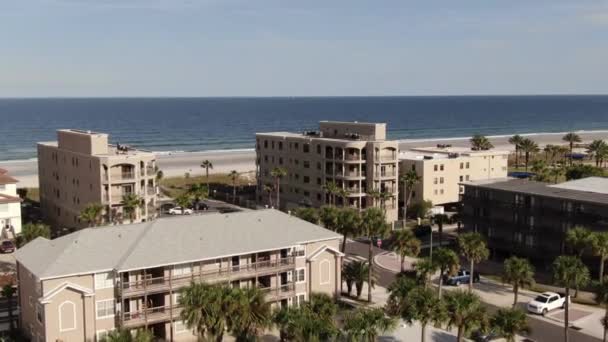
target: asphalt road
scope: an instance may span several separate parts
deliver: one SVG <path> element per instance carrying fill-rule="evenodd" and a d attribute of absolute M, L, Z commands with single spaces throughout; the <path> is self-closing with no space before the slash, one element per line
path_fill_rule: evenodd
<path fill-rule="evenodd" d="M 532 332 L 526 337 L 533 341 L 544 342 L 557 342 L 563 340 L 563 327 L 543 320 L 532 315 L 528 315 L 528 322 Z M 352 254 L 367 258 L 368 256 L 368 245 L 364 242 L 347 242 L 346 251 L 347 255 Z M 387 287 L 395 278 L 395 273 L 376 267 L 378 274 L 378 286 Z M 570 341 L 575 342 L 601 342 L 601 340 L 594 337 L 572 329 L 570 331 Z M 378 254 L 387 251 L 374 246 L 372 252 L 374 256 Z M 486 303 L 489 312 L 492 313 L 496 311 L 498 307 Z"/>

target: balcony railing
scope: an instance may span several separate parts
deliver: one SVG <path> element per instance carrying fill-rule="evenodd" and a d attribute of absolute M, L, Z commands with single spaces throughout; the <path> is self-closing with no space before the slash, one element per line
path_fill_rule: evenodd
<path fill-rule="evenodd" d="M 377 172 L 375 172 L 375 177 L 394 177 L 396 176 L 396 172 L 392 170 L 391 171 Z"/>
<path fill-rule="evenodd" d="M 134 296 L 148 293 L 168 291 L 170 285 L 174 288 L 187 285 L 192 281 L 203 281 L 210 282 L 231 279 L 244 278 L 250 276 L 259 275 L 268 272 L 279 272 L 283 270 L 293 269 L 295 262 L 295 256 L 272 260 L 258 261 L 258 262 L 219 268 L 212 270 L 205 270 L 188 274 L 170 277 L 168 276 L 150 278 L 146 280 L 140 280 L 127 282 L 123 282 L 120 286 L 122 292 L 122 296 Z"/>

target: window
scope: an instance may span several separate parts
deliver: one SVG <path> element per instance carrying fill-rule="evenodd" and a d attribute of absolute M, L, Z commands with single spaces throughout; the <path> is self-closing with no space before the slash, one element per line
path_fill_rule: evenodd
<path fill-rule="evenodd" d="M 176 334 L 178 334 L 183 333 L 188 331 L 187 327 L 184 323 L 183 321 L 175 321 L 174 324 L 174 330 Z"/>
<path fill-rule="evenodd" d="M 96 315 L 97 319 L 109 318 L 114 316 L 114 312 L 115 306 L 114 299 L 108 299 L 110 300 L 105 300 L 97 301 L 96 304 Z"/>
<path fill-rule="evenodd" d="M 173 275 L 175 276 L 188 275 L 192 273 L 192 269 L 191 264 L 184 264 L 182 265 L 175 265 L 173 268 Z"/>
<path fill-rule="evenodd" d="M 444 184 L 444 177 L 440 177 L 440 184 Z"/>
<path fill-rule="evenodd" d="M 299 294 L 295 294 L 297 295 L 292 298 L 292 305 L 297 306 L 299 306 L 305 303 L 306 299 L 306 295 L 305 293 L 301 293 Z"/>
<path fill-rule="evenodd" d="M 440 171 L 444 171 L 444 164 L 441 164 L 440 167 Z"/>
<path fill-rule="evenodd" d="M 310 147 L 310 145 L 308 144 L 303 144 L 303 150 L 305 153 L 309 153 Z"/>
<path fill-rule="evenodd" d="M 59 313 L 59 320 L 60 332 L 68 331 L 76 329 L 76 307 L 74 303 L 70 301 L 65 301 L 59 305 L 58 309 Z"/>
<path fill-rule="evenodd" d="M 438 165 L 434 165 L 434 171 L 438 171 Z"/>
<path fill-rule="evenodd" d="M 306 256 L 305 247 L 301 245 L 297 246 L 292 249 L 292 255 L 294 255 L 297 257 L 304 257 Z"/>
<path fill-rule="evenodd" d="M 298 268 L 300 269 L 296 269 L 295 274 L 296 275 L 295 280 L 297 283 L 301 283 L 305 282 L 305 268 Z"/>
<path fill-rule="evenodd" d="M 460 162 L 460 169 L 463 169 L 464 167 L 464 163 L 462 162 Z"/>
<path fill-rule="evenodd" d="M 268 148 L 268 142 L 266 139 L 264 142 L 264 148 Z"/>
<path fill-rule="evenodd" d="M 438 179 L 436 176 L 434 179 L 434 184 L 438 184 Z"/>
<path fill-rule="evenodd" d="M 275 141 L 272 141 L 271 144 L 271 148 L 274 149 L 275 147 Z"/>
<path fill-rule="evenodd" d="M 310 168 L 310 162 L 308 161 L 304 161 L 303 163 L 303 167 L 306 168 Z"/>
<path fill-rule="evenodd" d="M 470 163 L 468 162 L 466 162 L 466 169 L 469 169 Z"/>
<path fill-rule="evenodd" d="M 307 184 L 310 183 L 310 177 L 308 176 L 304 176 L 303 178 L 303 182 Z"/>
<path fill-rule="evenodd" d="M 321 286 L 322 285 L 331 283 L 330 282 L 331 276 L 330 263 L 328 260 L 324 260 L 320 261 L 319 266 L 320 277 L 319 277 Z"/>
<path fill-rule="evenodd" d="M 436 189 L 434 189 L 434 195 L 437 195 L 438 194 L 438 190 Z"/>
<path fill-rule="evenodd" d="M 319 145 L 317 145 L 316 150 L 317 150 L 317 154 L 321 154 L 321 146 Z"/>
<path fill-rule="evenodd" d="M 95 274 L 95 288 L 96 290 L 101 289 L 110 288 L 114 287 L 114 277 L 112 272 L 108 272 L 104 273 L 101 273 Z"/>
<path fill-rule="evenodd" d="M 466 175 L 465 180 L 468 181 L 469 181 L 470 177 L 469 175 Z"/>
<path fill-rule="evenodd" d="M 40 323 L 44 322 L 43 321 L 43 315 L 44 309 L 42 305 L 43 304 L 37 303 L 36 308 L 36 313 L 37 321 Z"/>
<path fill-rule="evenodd" d="M 177 292 L 179 293 L 173 293 L 173 305 L 179 304 L 181 299 L 181 293 Z"/>
<path fill-rule="evenodd" d="M 459 177 L 459 181 L 462 182 L 464 178 L 461 174 Z"/>
<path fill-rule="evenodd" d="M 440 194 L 443 195 L 444 193 L 444 189 L 440 189 Z"/>

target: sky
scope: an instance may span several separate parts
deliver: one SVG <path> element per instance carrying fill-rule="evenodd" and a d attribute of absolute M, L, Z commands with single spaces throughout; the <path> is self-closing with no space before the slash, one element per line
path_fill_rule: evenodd
<path fill-rule="evenodd" d="M 345 96 L 535 94 L 608 94 L 608 1 L 574 0 L 450 0 L 396 1 L 322 0 L 0 0 L 0 97 L 215 96 Z"/>

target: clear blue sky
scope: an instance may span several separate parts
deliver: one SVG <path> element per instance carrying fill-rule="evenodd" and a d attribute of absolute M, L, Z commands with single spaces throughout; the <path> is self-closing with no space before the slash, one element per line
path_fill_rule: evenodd
<path fill-rule="evenodd" d="M 451 0 L 441 1 L 275 0 L 5 0 L 0 2 L 0 97 L 61 96 L 286 96 L 504 94 L 608 94 L 608 2 L 581 0 Z"/>

